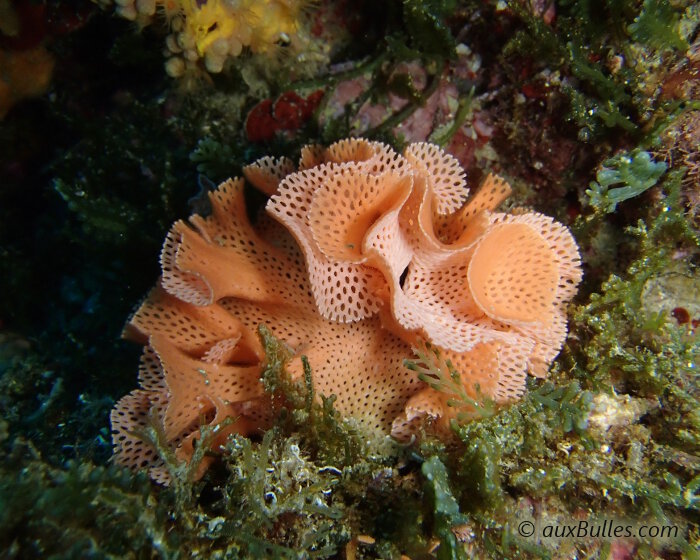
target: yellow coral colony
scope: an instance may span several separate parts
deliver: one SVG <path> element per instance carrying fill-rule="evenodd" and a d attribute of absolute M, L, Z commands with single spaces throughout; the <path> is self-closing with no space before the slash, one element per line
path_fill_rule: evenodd
<path fill-rule="evenodd" d="M 400 155 L 381 143 L 352 138 L 324 148 L 310 145 L 303 150 L 297 171 L 290 160 L 265 158 L 244 169 L 249 182 L 271 196 L 264 214 L 252 225 L 246 214 L 242 179 L 229 180 L 211 195 L 213 212 L 207 219 L 196 215 L 173 226 L 162 252 L 163 275 L 159 285 L 131 319 L 126 331 L 147 345 L 140 372 L 140 388 L 119 401 L 112 414 L 116 461 L 132 467 L 150 467 L 153 477 L 164 478 L 153 450 L 132 434 L 154 414 L 163 423 L 164 433 L 182 458 L 189 458 L 202 421 L 216 423 L 228 415 L 238 418 L 220 437 L 234 431 L 248 434 L 268 426 L 269 403 L 259 380 L 265 355 L 255 332 L 262 323 L 297 352 L 287 369 L 292 376 L 301 376 L 300 355 L 308 356 L 317 394 L 335 394 L 337 409 L 367 429 L 406 440 L 423 421 L 443 431 L 456 413 L 447 403 L 451 396 L 421 383 L 403 363 L 416 346 L 429 341 L 459 370 L 466 393 L 476 398 L 478 392 L 501 403 L 514 399 L 524 392 L 526 373 L 543 377 L 566 337 L 565 303 L 573 296 L 582 275 L 577 248 L 568 229 L 548 217 L 532 212 L 497 213 L 496 208 L 511 192 L 506 182 L 492 174 L 470 198 L 463 171 L 454 158 L 431 144 L 412 144 Z"/>
<path fill-rule="evenodd" d="M 173 77 L 180 77 L 188 67 L 203 59 L 208 72 L 220 73 L 227 58 L 238 56 L 246 46 L 253 52 L 266 52 L 279 42 L 286 42 L 297 32 L 299 20 L 303 7 L 308 3 L 302 0 L 113 0 L 117 13 L 125 18 L 137 22 L 141 27 L 150 24 L 155 17 L 163 16 L 173 32 L 166 38 L 167 55 L 166 70 Z M 112 0 L 92 0 L 102 5 L 111 5 Z"/>

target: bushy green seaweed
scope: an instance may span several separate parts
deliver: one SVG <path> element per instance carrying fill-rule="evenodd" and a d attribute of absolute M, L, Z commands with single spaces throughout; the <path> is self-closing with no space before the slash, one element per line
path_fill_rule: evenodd
<path fill-rule="evenodd" d="M 683 169 L 672 171 L 663 183 L 664 197 L 648 226 L 642 222 L 629 230 L 638 238 L 640 255 L 628 268 L 624 276 L 613 275 L 602 285 L 600 293 L 592 295 L 588 303 L 578 307 L 574 313 L 572 327 L 578 334 L 576 343 L 570 346 L 574 350 L 572 374 L 603 391 L 610 385 L 635 396 L 658 398 L 660 405 L 652 414 L 651 431 L 640 438 L 639 449 L 645 456 L 646 465 L 634 472 L 627 470 L 606 473 L 600 468 L 594 478 L 597 483 L 630 498 L 637 503 L 645 503 L 658 517 L 665 506 L 697 510 L 696 492 L 697 486 L 696 469 L 689 467 L 682 458 L 683 453 L 697 454 L 700 450 L 700 421 L 696 412 L 700 406 L 700 394 L 698 390 L 698 364 L 700 360 L 700 338 L 687 323 L 679 325 L 668 315 L 669 309 L 660 311 L 650 310 L 644 299 L 647 286 L 674 264 L 674 254 L 684 245 L 688 251 L 697 251 L 699 246 L 697 233 L 689 225 L 683 214 L 678 195 Z M 643 434 L 629 432 L 624 437 L 633 439 Z M 667 470 L 669 464 L 674 464 L 674 473 Z M 674 306 L 672 300 L 665 304 Z"/>
<path fill-rule="evenodd" d="M 427 481 L 429 491 L 429 495 L 433 502 L 433 532 L 440 540 L 440 546 L 437 552 L 437 560 L 458 560 L 467 558 L 466 552 L 455 534 L 455 529 L 467 522 L 468 518 L 460 512 L 459 506 L 450 488 L 448 472 L 445 466 L 437 456 L 433 456 L 422 464 L 421 470 Z"/>
<path fill-rule="evenodd" d="M 190 160 L 197 165 L 197 171 L 206 176 L 213 181 L 220 181 L 225 179 L 232 175 L 232 162 L 239 160 L 230 145 L 219 142 L 210 137 L 201 138 L 196 147 L 190 154 Z"/>
<path fill-rule="evenodd" d="M 590 187 L 586 192 L 589 197 L 591 205 L 597 210 L 610 213 L 615 211 L 617 204 L 624 201 L 637 196 L 655 185 L 667 169 L 667 165 L 663 162 L 655 162 L 648 152 L 637 150 L 630 153 L 619 154 L 603 162 L 596 176 L 597 181 L 591 182 Z M 623 185 L 618 187 L 610 188 L 614 185 Z"/>
<path fill-rule="evenodd" d="M 480 501 L 472 503 L 488 507 L 497 507 L 503 503 L 503 473 L 501 465 L 506 464 L 513 466 L 514 462 L 529 464 L 528 470 L 534 470 L 531 462 L 536 456 L 538 460 L 552 457 L 551 443 L 571 432 L 584 433 L 591 408 L 592 394 L 587 391 L 582 391 L 578 383 L 573 382 L 556 388 L 552 383 L 546 383 L 536 390 L 530 391 L 520 403 L 505 409 L 492 417 L 454 427 L 465 448 L 459 455 L 458 472 L 460 482 L 468 493 Z M 523 460 L 530 455 L 530 460 Z"/>
<path fill-rule="evenodd" d="M 579 139 L 586 142 L 600 137 L 617 128 L 635 137 L 641 136 L 642 126 L 651 119 L 654 111 L 662 108 L 650 91 L 658 96 L 658 89 L 650 85 L 664 80 L 663 71 L 658 69 L 660 57 L 666 50 L 681 51 L 675 56 L 680 56 L 687 47 L 686 41 L 679 35 L 678 27 L 682 6 L 654 0 L 646 0 L 641 7 L 637 3 L 626 0 L 606 0 L 600 3 L 587 0 L 571 0 L 557 5 L 557 25 L 549 25 L 528 4 L 513 0 L 507 4 L 526 26 L 517 32 L 502 51 L 507 56 L 524 53 L 534 56 L 537 61 L 568 72 L 574 80 L 562 81 L 562 91 L 570 99 L 570 117 L 580 126 Z"/>
<path fill-rule="evenodd" d="M 638 239 L 639 255 L 623 276 L 613 275 L 587 303 L 576 307 L 571 329 L 574 333 L 555 368 L 554 380 L 529 391 L 521 402 L 488 418 L 454 427 L 465 446 L 452 466 L 462 496 L 469 496 L 469 512 L 484 547 L 499 555 L 517 550 L 521 554 L 539 556 L 552 553 L 533 548 L 533 544 L 513 535 L 511 501 L 514 491 L 525 496 L 551 500 L 553 496 L 566 496 L 566 509 L 578 506 L 635 518 L 646 515 L 665 521 L 682 510 L 689 519 L 697 519 L 698 470 L 692 466 L 699 450 L 700 420 L 696 412 L 700 407 L 697 365 L 700 359 L 700 339 L 688 325 L 676 325 L 668 314 L 649 310 L 645 302 L 645 291 L 650 281 L 664 273 L 679 252 L 698 250 L 698 234 L 689 225 L 678 199 L 683 170 L 674 169 L 663 178 L 658 206 L 652 209 L 647 223 L 641 222 L 629 231 Z M 602 406 L 611 390 L 634 395 L 631 402 L 615 396 L 617 405 Z M 634 420 L 647 413 L 649 429 Z M 681 523 L 687 539 L 693 537 L 687 526 Z M 593 409 L 596 418 L 594 427 L 589 426 Z"/>
<path fill-rule="evenodd" d="M 338 551 L 338 545 L 349 539 L 350 529 L 343 522 L 344 506 L 334 502 L 334 488 L 340 481 L 341 470 L 329 465 L 320 468 L 305 455 L 296 439 L 275 437 L 275 431 L 269 430 L 255 451 L 249 439 L 237 437 L 231 440 L 228 446 L 229 455 L 226 460 L 231 473 L 224 499 L 233 507 L 240 507 L 245 513 L 239 526 L 228 524 L 221 529 L 232 535 L 239 533 L 255 534 L 261 525 L 269 532 L 281 531 L 287 534 L 284 545 L 296 554 L 292 557 L 302 557 L 302 551 L 308 551 L 308 557 L 326 557 Z"/>
<path fill-rule="evenodd" d="M 445 22 L 445 18 L 454 10 L 456 2 L 452 0 L 403 0 L 403 13 L 405 26 L 411 39 L 413 48 L 425 54 L 443 59 L 454 57 L 456 44 L 455 40 Z"/>
<path fill-rule="evenodd" d="M 495 414 L 495 404 L 493 400 L 483 396 L 478 385 L 474 387 L 475 397 L 469 395 L 461 379 L 460 373 L 456 370 L 451 361 L 443 359 L 438 348 L 426 343 L 423 348 L 414 348 L 415 360 L 405 360 L 405 364 L 408 369 L 414 371 L 418 374 L 418 378 L 432 388 L 448 395 L 447 405 L 457 410 L 456 419 L 458 423 L 464 422 L 470 419 L 487 417 Z"/>
<path fill-rule="evenodd" d="M 3 454 L 0 472 L 0 545 L 10 557 L 63 558 L 104 558 L 127 555 L 136 551 L 146 552 L 154 549 L 160 553 L 170 550 L 170 554 L 160 556 L 173 558 L 177 549 L 176 536 L 166 530 L 168 515 L 163 503 L 154 500 L 150 483 L 145 475 L 138 475 L 116 468 L 97 467 L 87 462 L 70 461 L 63 467 L 54 467 L 42 461 L 40 454 L 32 444 L 23 440 L 16 440 L 8 454 Z"/>
<path fill-rule="evenodd" d="M 640 13 L 628 27 L 629 32 L 634 40 L 656 49 L 677 49 L 684 50 L 688 48 L 688 43 L 678 34 L 678 28 L 680 17 L 671 3 L 661 0 L 644 0 Z"/>
<path fill-rule="evenodd" d="M 243 558 L 324 558 L 334 555 L 349 538 L 349 529 L 342 521 L 342 505 L 335 504 L 333 490 L 342 471 L 329 465 L 319 466 L 309 459 L 294 440 L 270 429 L 258 445 L 238 436 L 229 441 L 225 464 L 230 473 L 227 483 L 218 490 L 203 482 L 193 483 L 193 477 L 203 458 L 210 453 L 210 443 L 218 428 L 203 427 L 201 440 L 189 465 L 177 460 L 152 423 L 144 437 L 151 439 L 164 461 L 172 482 L 167 489 L 157 489 L 146 477 L 113 467 L 98 467 L 86 461 L 72 461 L 61 467 L 53 467 L 43 461 L 33 445 L 22 440 L 15 441 L 0 470 L 0 545 L 15 557 L 72 558 L 144 557 L 175 558 L 198 551 L 210 557 Z M 205 491 L 213 496 L 204 498 Z"/>
<path fill-rule="evenodd" d="M 266 353 L 266 366 L 262 377 L 265 388 L 277 402 L 282 419 L 288 431 L 300 433 L 312 442 L 321 461 L 336 465 L 345 466 L 353 464 L 365 450 L 361 439 L 354 430 L 351 424 L 342 419 L 333 406 L 335 395 L 320 395 L 320 403 L 315 400 L 311 369 L 307 359 L 303 356 L 304 379 L 293 382 L 286 373 L 285 366 L 292 354 L 285 344 L 273 337 L 265 326 L 261 324 L 259 331 Z"/>
<path fill-rule="evenodd" d="M 669 381 L 667 377 L 687 370 L 688 364 L 696 364 L 698 337 L 684 327 L 677 327 L 670 324 L 663 315 L 653 314 L 646 310 L 642 303 L 644 288 L 649 280 L 661 274 L 671 264 L 678 242 L 697 248 L 699 244 L 698 235 L 689 225 L 683 214 L 679 200 L 680 182 L 684 171 L 680 170 L 672 173 L 664 182 L 665 198 L 657 215 L 648 226 L 642 221 L 628 231 L 639 239 L 640 257 L 630 265 L 625 278 L 613 275 L 603 284 L 600 294 L 594 294 L 588 304 L 579 308 L 574 315 L 575 323 L 587 337 L 581 347 L 587 359 L 579 365 L 587 372 L 592 372 L 595 379 L 608 380 L 618 369 L 625 372 L 638 383 L 649 384 L 658 390 Z"/>

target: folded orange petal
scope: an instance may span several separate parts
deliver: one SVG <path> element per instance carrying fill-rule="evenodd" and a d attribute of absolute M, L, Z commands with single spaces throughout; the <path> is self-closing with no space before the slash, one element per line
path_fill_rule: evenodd
<path fill-rule="evenodd" d="M 427 143 L 415 143 L 409 145 L 405 151 L 404 156 L 414 171 L 424 176 L 430 188 L 437 213 L 441 215 L 450 214 L 462 206 L 469 192 L 466 186 L 466 174 L 455 157 L 443 151 L 438 146 Z"/>
<path fill-rule="evenodd" d="M 511 189 L 507 182 L 497 175 L 489 174 L 477 191 L 459 210 L 450 215 L 438 217 L 436 229 L 441 240 L 448 245 L 466 246 L 484 229 L 483 225 L 488 218 L 487 213 L 492 212 L 510 195 Z M 478 223 L 480 228 L 474 228 Z"/>
<path fill-rule="evenodd" d="M 483 235 L 471 258 L 467 272 L 469 288 L 478 307 L 489 317 L 509 324 L 516 323 L 548 322 L 551 318 L 559 271 L 554 258 L 544 239 L 526 224 L 505 223 L 493 226 Z"/>
<path fill-rule="evenodd" d="M 314 194 L 309 213 L 309 226 L 315 242 L 327 259 L 357 263 L 366 262 L 367 258 L 363 253 L 365 238 L 371 234 L 377 223 L 387 212 L 401 207 L 409 194 L 412 186 L 411 177 L 402 177 L 392 174 L 388 176 L 359 175 L 350 169 L 341 169 L 320 186 Z"/>
<path fill-rule="evenodd" d="M 271 157 L 265 157 L 243 168 L 244 175 L 250 183 L 264 193 L 270 196 L 275 193 L 280 182 L 287 175 L 295 171 L 294 163 L 287 158 L 276 159 Z"/>

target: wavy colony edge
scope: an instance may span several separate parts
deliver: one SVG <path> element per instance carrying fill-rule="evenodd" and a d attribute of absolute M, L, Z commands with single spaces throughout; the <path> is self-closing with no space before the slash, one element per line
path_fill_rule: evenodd
<path fill-rule="evenodd" d="M 260 381 L 265 355 L 256 331 L 261 323 L 296 352 L 286 369 L 293 378 L 303 375 L 301 355 L 310 361 L 316 394 L 337 395 L 336 409 L 365 428 L 406 441 L 424 421 L 444 431 L 456 413 L 447 401 L 455 396 L 429 387 L 403 364 L 417 346 L 428 341 L 459 370 L 466 393 L 505 402 L 519 398 L 525 390 L 526 373 L 543 378 L 562 345 L 567 333 L 565 305 L 575 293 L 582 276 L 578 249 L 569 229 L 549 217 L 529 211 L 496 212 L 497 206 L 511 194 L 509 184 L 492 174 L 470 198 L 464 171 L 454 157 L 429 143 L 410 144 L 401 156 L 385 144 L 350 138 L 325 148 L 315 145 L 304 147 L 297 167 L 289 159 L 264 158 L 244 169 L 246 180 L 270 197 L 264 212 L 252 223 L 246 212 L 243 178 L 228 180 L 210 194 L 212 214 L 174 223 L 162 249 L 162 278 L 128 323 L 124 334 L 146 345 L 138 374 L 140 387 L 117 402 L 111 416 L 116 463 L 135 468 L 148 468 L 153 478 L 167 483 L 167 474 L 154 449 L 136 434 L 155 418 L 179 458 L 189 461 L 203 421 L 214 425 L 231 416 L 237 420 L 219 432 L 215 444 L 224 442 L 230 433 L 253 434 L 270 426 L 270 399 Z"/>

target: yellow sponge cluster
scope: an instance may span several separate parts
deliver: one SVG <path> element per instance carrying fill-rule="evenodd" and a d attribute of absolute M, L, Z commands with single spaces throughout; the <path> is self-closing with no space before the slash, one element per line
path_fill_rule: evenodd
<path fill-rule="evenodd" d="M 172 31 L 166 40 L 166 71 L 173 77 L 180 77 L 189 66 L 203 59 L 208 72 L 220 73 L 228 56 L 239 56 L 245 46 L 255 53 L 268 51 L 279 43 L 287 43 L 297 31 L 300 13 L 307 2 L 296 0 L 92 0 L 102 5 L 114 4 L 119 15 L 143 26 L 149 25 L 156 17 L 163 16 Z"/>

